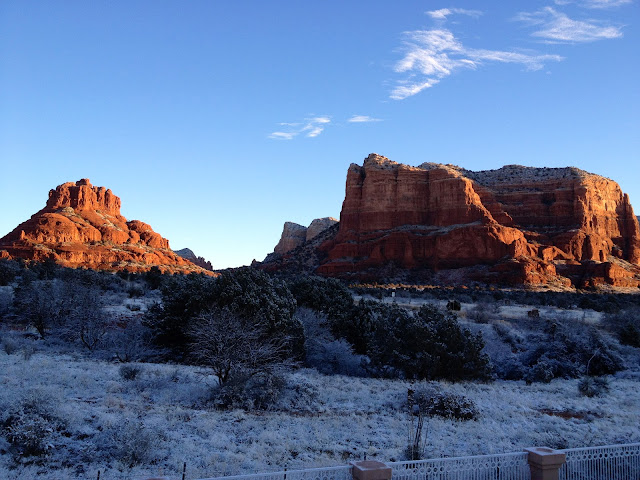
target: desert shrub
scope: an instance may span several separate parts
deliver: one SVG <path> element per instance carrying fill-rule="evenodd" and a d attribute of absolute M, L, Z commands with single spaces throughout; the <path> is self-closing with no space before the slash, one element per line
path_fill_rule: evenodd
<path fill-rule="evenodd" d="M 537 309 L 532 309 L 527 312 L 527 316 L 530 318 L 536 318 L 534 319 L 540 318 L 540 311 Z"/>
<path fill-rule="evenodd" d="M 193 274 L 184 276 L 173 276 L 168 279 L 161 288 L 162 302 L 151 307 L 146 316 L 147 325 L 153 330 L 155 343 L 162 347 L 170 349 L 174 358 L 183 358 L 186 353 L 186 346 L 188 342 L 187 333 L 191 320 L 214 305 L 216 297 L 214 289 L 215 278 Z"/>
<path fill-rule="evenodd" d="M 60 281 L 34 281 L 27 283 L 22 283 L 15 289 L 14 298 L 14 308 L 17 313 L 18 318 L 25 321 L 36 329 L 42 338 L 48 335 L 49 331 L 61 324 L 66 315 L 70 313 L 64 302 L 63 290 L 64 286 Z"/>
<path fill-rule="evenodd" d="M 60 432 L 64 430 L 64 423 L 56 413 L 55 409 L 50 400 L 39 392 L 30 392 L 7 411 L 0 425 L 2 432 L 11 446 L 11 452 L 15 458 L 43 455 L 52 448 L 53 441 Z"/>
<path fill-rule="evenodd" d="M 6 316 L 8 317 L 9 314 L 13 305 L 13 290 L 9 287 L 0 287 L 0 321 Z"/>
<path fill-rule="evenodd" d="M 590 397 L 602 396 L 609 391 L 609 385 L 607 380 L 603 377 L 599 377 L 585 376 L 578 384 L 578 390 L 583 396 Z"/>
<path fill-rule="evenodd" d="M 145 292 L 144 288 L 141 286 L 136 284 L 132 284 L 127 290 L 127 295 L 131 298 L 139 298 L 144 296 Z"/>
<path fill-rule="evenodd" d="M 107 332 L 102 343 L 103 347 L 120 362 L 125 362 L 138 361 L 152 357 L 158 353 L 153 347 L 152 342 L 152 334 L 150 329 L 139 321 L 134 319 L 122 324 L 112 326 Z"/>
<path fill-rule="evenodd" d="M 0 259 L 0 286 L 5 286 L 10 284 L 14 280 L 21 270 L 20 265 L 16 261 L 4 259 Z"/>
<path fill-rule="evenodd" d="M 461 309 L 461 303 L 457 300 L 451 300 L 453 301 L 448 301 L 448 302 L 446 306 L 447 310 L 452 311 L 460 311 Z"/>
<path fill-rule="evenodd" d="M 478 304 L 473 307 L 467 314 L 467 318 L 477 323 L 481 324 L 485 324 L 489 323 L 490 319 L 490 314 L 488 310 L 487 305 L 482 305 Z"/>
<path fill-rule="evenodd" d="M 516 353 L 524 350 L 524 338 L 516 332 L 505 325 L 497 323 L 492 325 L 494 330 L 500 338 L 503 341 L 511 347 L 512 352 Z"/>
<path fill-rule="evenodd" d="M 190 340 L 189 347 L 190 356 L 194 362 L 212 369 L 221 386 L 231 379 L 242 379 L 265 374 L 270 375 L 288 363 L 289 349 L 289 341 L 286 337 L 273 335 L 259 322 L 233 313 L 226 308 L 205 312 L 194 321 L 189 331 Z"/>
<path fill-rule="evenodd" d="M 210 400 L 217 409 L 233 409 L 240 408 L 248 411 L 255 410 L 268 410 L 276 404 L 281 396 L 286 385 L 286 381 L 282 375 L 276 372 L 270 372 L 249 376 L 243 373 L 238 374 L 232 377 L 224 384 L 217 387 L 212 391 Z"/>
<path fill-rule="evenodd" d="M 152 266 L 149 270 L 143 273 L 142 277 L 150 289 L 154 290 L 161 287 L 166 277 L 157 266 Z"/>
<path fill-rule="evenodd" d="M 473 420 L 477 419 L 478 413 L 477 407 L 472 400 L 462 395 L 458 395 L 448 392 L 439 391 L 432 387 L 418 388 L 412 395 L 413 399 L 408 401 L 417 407 L 421 413 L 431 416 L 439 416 L 445 418 L 459 420 Z"/>
<path fill-rule="evenodd" d="M 484 345 L 481 333 L 474 335 L 468 330 L 461 327 L 454 316 L 445 314 L 432 306 L 423 306 L 417 314 L 413 315 L 400 308 L 391 306 L 381 310 L 380 314 L 375 319 L 375 325 L 369 337 L 369 344 L 367 353 L 371 360 L 371 366 L 379 373 L 391 373 L 398 370 L 405 378 L 462 380 L 467 379 L 487 379 L 490 375 L 489 357 L 482 352 Z"/>
<path fill-rule="evenodd" d="M 365 376 L 365 371 L 362 366 L 364 357 L 354 353 L 351 345 L 345 339 L 336 339 L 330 330 L 328 320 L 326 315 L 307 308 L 298 308 L 296 316 L 302 324 L 305 332 L 305 365 L 315 369 L 324 374 L 337 374 L 355 376 Z"/>
<path fill-rule="evenodd" d="M 15 353 L 19 350 L 20 346 L 18 342 L 14 339 L 9 337 L 3 337 L 2 340 L 1 345 L 2 343 L 2 349 L 4 350 L 7 355 L 11 355 Z"/>
<path fill-rule="evenodd" d="M 137 365 L 125 364 L 120 367 L 119 372 L 121 378 L 128 381 L 135 380 L 139 375 L 142 371 L 141 367 Z"/>
<path fill-rule="evenodd" d="M 294 316 L 296 302 L 284 282 L 273 278 L 261 271 L 251 268 L 242 268 L 231 271 L 227 271 L 217 278 L 195 275 L 169 277 L 161 289 L 162 303 L 151 309 L 147 317 L 148 323 L 154 330 L 157 343 L 162 346 L 170 348 L 174 357 L 182 358 L 186 356 L 190 340 L 187 334 L 196 318 L 211 311 L 225 309 L 235 315 L 259 325 L 266 335 L 275 338 L 286 338 L 290 356 L 300 359 L 304 357 L 304 332 L 301 324 Z"/>
<path fill-rule="evenodd" d="M 529 367 L 525 380 L 530 381 L 549 381 L 554 378 L 575 378 L 585 374 L 597 376 L 614 373 L 624 368 L 624 363 L 614 346 L 607 341 L 598 330 L 593 327 L 584 327 L 578 330 L 569 327 L 561 323 L 553 322 L 547 326 L 552 328 L 546 328 L 546 337 L 541 340 L 532 343 L 531 349 L 523 354 L 523 363 Z"/>
<path fill-rule="evenodd" d="M 97 347 L 106 331 L 106 319 L 102 306 L 102 296 L 98 288 L 89 286 L 73 281 L 63 281 L 59 279 L 21 283 L 15 290 L 14 309 L 18 318 L 35 328 L 42 339 L 53 333 L 66 339 L 76 341 L 92 351 Z"/>
<path fill-rule="evenodd" d="M 620 343 L 634 347 L 640 348 L 640 330 L 635 324 L 631 322 L 627 322 L 620 328 L 618 332 L 618 336 Z"/>
<path fill-rule="evenodd" d="M 326 315 L 332 320 L 337 321 L 349 314 L 353 307 L 353 298 L 351 292 L 339 281 L 335 279 L 327 279 L 315 276 L 301 276 L 293 279 L 288 282 L 291 291 L 299 307 L 306 307 Z"/>
<path fill-rule="evenodd" d="M 159 460 L 158 450 L 162 440 L 161 433 L 144 425 L 142 422 L 137 422 L 126 420 L 108 431 L 108 444 L 111 456 L 129 468 L 139 465 L 152 463 Z"/>
<path fill-rule="evenodd" d="M 528 383 L 537 382 L 548 383 L 557 376 L 556 362 L 545 359 L 539 359 L 527 372 L 525 378 Z"/>

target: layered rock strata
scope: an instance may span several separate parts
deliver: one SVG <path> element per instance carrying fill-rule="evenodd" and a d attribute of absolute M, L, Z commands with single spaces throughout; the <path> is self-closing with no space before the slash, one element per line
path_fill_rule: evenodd
<path fill-rule="evenodd" d="M 174 253 L 169 247 L 169 241 L 153 230 L 149 224 L 136 220 L 129 221 L 120 214 L 121 201 L 109 188 L 92 186 L 88 178 L 75 182 L 65 183 L 50 191 L 48 200 L 45 207 L 0 240 L 0 251 L 5 250 L 10 257 L 39 261 L 51 259 L 64 266 L 116 271 L 125 269 L 136 272 L 149 270 L 153 266 L 157 266 L 164 272 L 178 273 L 205 272 L 202 268 Z"/>
<path fill-rule="evenodd" d="M 486 265 L 490 266 L 489 281 L 522 284 L 596 285 L 604 283 L 620 287 L 639 286 L 638 265 L 640 261 L 640 230 L 628 197 L 614 181 L 574 168 L 534 168 L 512 165 L 495 170 L 473 172 L 455 166 L 427 163 L 414 167 L 397 163 L 377 154 L 370 154 L 361 166 L 352 164 L 347 172 L 346 190 L 337 235 L 319 247 L 326 252 L 326 260 L 316 269 L 319 274 L 337 276 L 374 269 L 391 263 L 405 269 L 426 269 L 433 270 Z"/>
<path fill-rule="evenodd" d="M 204 257 L 198 256 L 189 248 L 182 249 L 173 251 L 183 258 L 188 260 L 198 266 L 207 270 L 213 271 L 213 268 L 211 262 L 206 260 Z"/>
<path fill-rule="evenodd" d="M 316 237 L 321 233 L 338 222 L 335 218 L 329 217 L 314 219 L 308 227 L 292 222 L 285 222 L 280 240 L 274 249 L 274 253 L 282 255 L 293 250 Z"/>

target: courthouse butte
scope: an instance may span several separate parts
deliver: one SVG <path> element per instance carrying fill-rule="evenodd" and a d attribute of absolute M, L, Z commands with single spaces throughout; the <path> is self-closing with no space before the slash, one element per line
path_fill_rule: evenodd
<path fill-rule="evenodd" d="M 156 232 L 147 224 L 137 220 L 129 221 L 120 214 L 121 201 L 109 188 L 92 186 L 88 178 L 75 182 L 65 183 L 50 191 L 48 200 L 45 207 L 0 240 L 0 257 L 40 261 L 51 259 L 63 266 L 115 271 L 126 270 L 133 272 L 147 271 L 155 265 L 163 272 L 177 273 L 209 272 L 176 254 L 169 247 L 169 241 Z"/>
<path fill-rule="evenodd" d="M 456 166 L 428 163 L 415 167 L 397 163 L 377 154 L 370 154 L 361 166 L 352 163 L 347 172 L 346 191 L 338 226 L 333 226 L 315 240 L 288 252 L 270 254 L 261 267 L 270 270 L 291 270 L 290 265 L 298 265 L 322 275 L 373 281 L 379 281 L 391 272 L 396 278 L 404 276 L 417 283 L 444 271 L 460 272 L 444 278 L 505 284 L 551 285 L 583 287 L 601 285 L 620 287 L 638 287 L 640 283 L 640 230 L 628 197 L 615 181 L 574 168 L 534 168 L 510 165 L 494 170 L 473 172 Z"/>

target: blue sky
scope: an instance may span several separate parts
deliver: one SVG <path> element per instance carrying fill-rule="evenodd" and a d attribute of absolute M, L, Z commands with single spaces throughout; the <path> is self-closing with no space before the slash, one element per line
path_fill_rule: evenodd
<path fill-rule="evenodd" d="M 498 168 L 506 164 L 558 167 L 575 166 L 617 180 L 640 214 L 640 54 L 639 0 L 560 0 L 517 2 L 347 1 L 79 1 L 47 2 L 3 0 L 0 9 L 0 237 L 45 205 L 48 190 L 63 182 L 89 177 L 94 185 L 107 186 L 122 199 L 122 215 L 147 222 L 170 241 L 172 248 L 188 247 L 220 268 L 251 263 L 273 250 L 286 220 L 308 225 L 313 218 L 340 215 L 347 168 L 374 152 L 413 166 L 426 161 L 456 164 L 471 170 Z"/>

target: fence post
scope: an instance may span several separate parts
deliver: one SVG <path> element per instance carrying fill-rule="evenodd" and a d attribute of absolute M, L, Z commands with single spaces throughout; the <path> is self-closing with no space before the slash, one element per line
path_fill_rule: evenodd
<path fill-rule="evenodd" d="M 390 480 L 392 475 L 392 469 L 382 462 L 370 460 L 364 460 L 366 461 L 352 462 L 352 475 L 354 480 Z"/>
<path fill-rule="evenodd" d="M 560 469 L 566 460 L 566 453 L 546 447 L 533 447 L 524 449 L 528 454 L 528 461 L 531 472 L 531 480 L 558 480 Z"/>

